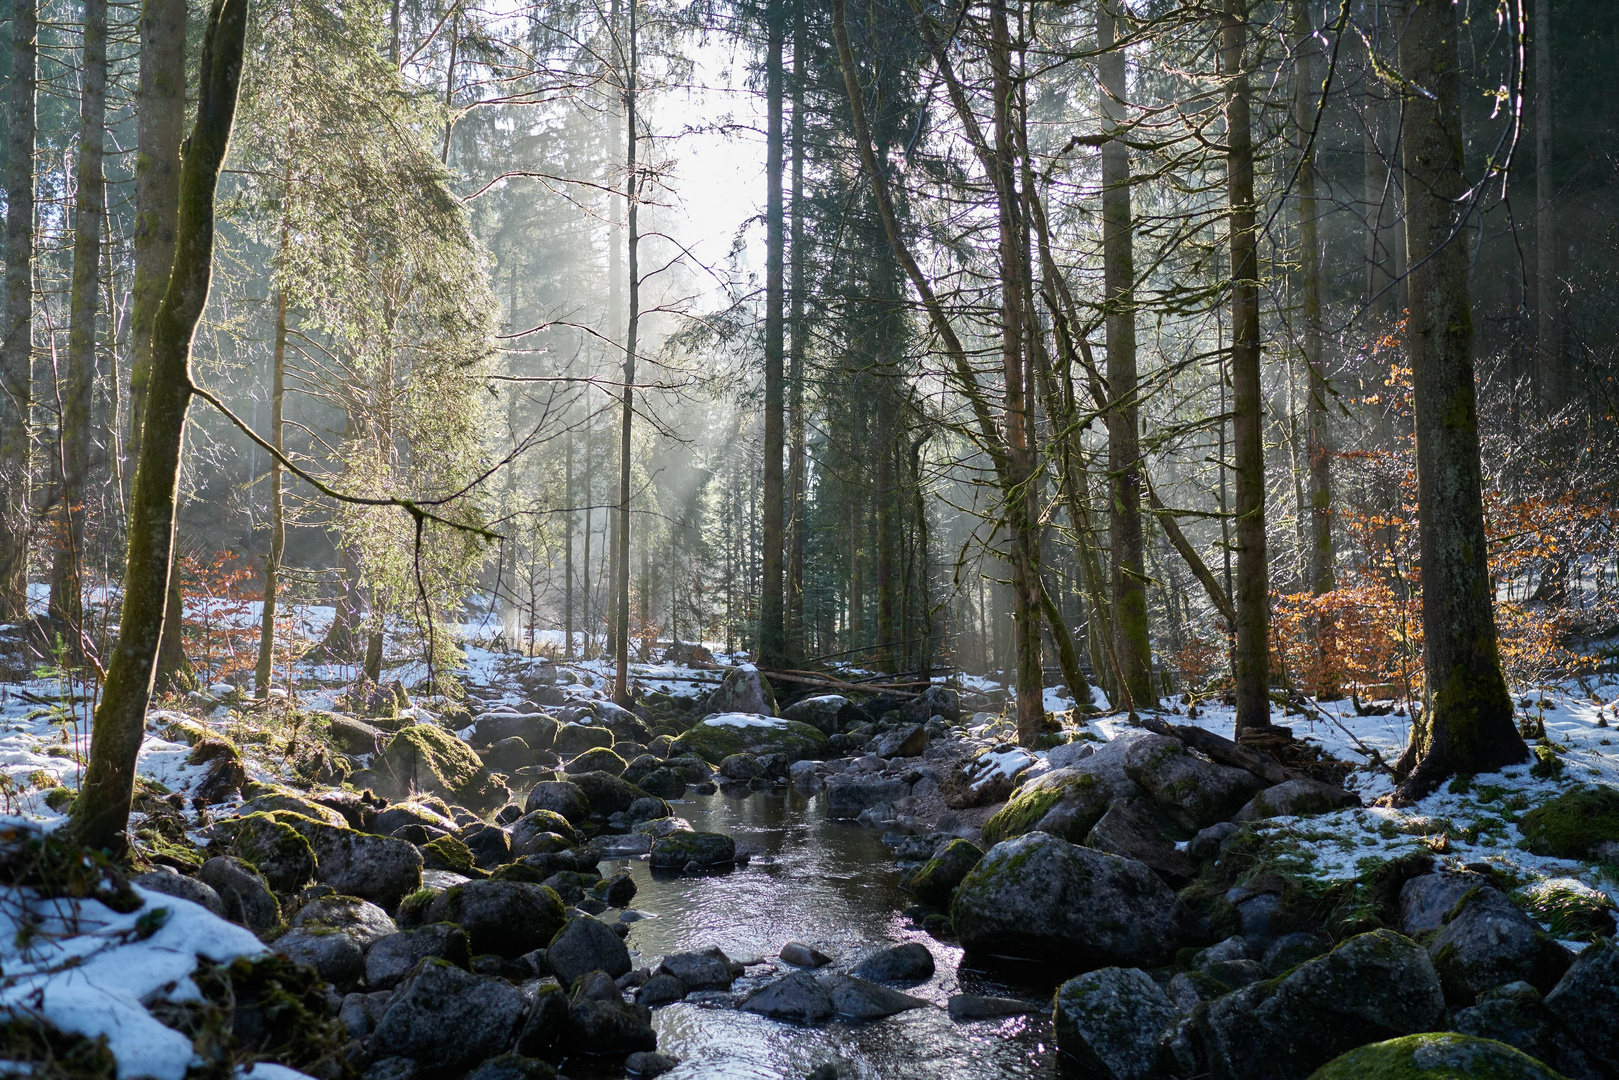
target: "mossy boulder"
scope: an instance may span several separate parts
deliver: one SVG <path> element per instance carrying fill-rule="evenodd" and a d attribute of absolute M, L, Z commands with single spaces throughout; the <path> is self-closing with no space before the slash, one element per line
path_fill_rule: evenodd
<path fill-rule="evenodd" d="M 1053 1013 L 1055 1040 L 1060 1051 L 1077 1062 L 1083 1075 L 1119 1078 L 1144 1078 L 1156 1075 L 1159 1037 L 1180 1014 L 1163 989 L 1141 969 L 1109 967 L 1083 975 L 1062 984 L 1056 993 Z"/>
<path fill-rule="evenodd" d="M 729 866 L 735 862 L 736 846 L 732 837 L 717 833 L 677 831 L 653 841 L 649 863 L 654 869 L 679 870 L 693 864 L 702 868 Z"/>
<path fill-rule="evenodd" d="M 252 866 L 264 877 L 271 889 L 281 893 L 297 892 L 315 876 L 317 865 L 314 849 L 303 833 L 278 817 L 276 812 L 264 811 L 219 821 L 212 827 L 208 848 L 210 855 L 232 856 Z"/>
<path fill-rule="evenodd" d="M 569 758 L 595 748 L 611 748 L 615 742 L 614 733 L 608 727 L 596 724 L 568 723 L 560 727 L 555 734 L 552 749 L 559 755 L 565 758 Z"/>
<path fill-rule="evenodd" d="M 1190 752 L 1179 739 L 1155 734 L 1145 734 L 1133 740 L 1123 754 L 1122 762 L 1125 773 L 1146 792 L 1147 796 L 1187 830 L 1196 831 L 1220 821 L 1228 820 L 1266 786 L 1265 782 L 1247 771 L 1210 761 Z"/>
<path fill-rule="evenodd" d="M 1312 1073 L 1309 1080 L 1563 1080 L 1562 1075 L 1506 1043 L 1449 1032 L 1416 1034 L 1360 1047 L 1337 1058 Z"/>
<path fill-rule="evenodd" d="M 292 793 L 279 791 L 274 793 L 259 795 L 245 802 L 239 812 L 244 815 L 259 812 L 288 811 L 339 827 L 347 827 L 348 821 L 340 812 Z"/>
<path fill-rule="evenodd" d="M 810 724 L 753 713 L 720 713 L 706 718 L 674 741 L 675 755 L 694 755 L 714 766 L 734 754 L 784 754 L 789 764 L 806 759 L 823 760 L 828 754 L 827 736 Z"/>
<path fill-rule="evenodd" d="M 958 838 L 950 841 L 910 877 L 904 887 L 925 904 L 941 908 L 947 907 L 954 890 L 983 857 L 983 850 L 965 839 Z"/>
<path fill-rule="evenodd" d="M 984 842 L 988 847 L 1036 830 L 1079 844 L 1106 811 L 1114 796 L 1110 785 L 1096 775 L 1078 768 L 1053 770 L 1026 782 L 1015 790 L 1005 805 L 985 823 L 982 830 Z"/>
<path fill-rule="evenodd" d="M 424 869 L 442 870 L 467 875 L 473 870 L 475 861 L 470 849 L 458 837 L 446 835 L 438 837 L 421 847 Z"/>
<path fill-rule="evenodd" d="M 402 729 L 373 764 L 372 771 L 378 776 L 381 793 L 390 798 L 404 798 L 416 792 L 427 792 L 475 810 L 490 810 L 507 800 L 509 794 L 504 785 L 494 780 L 472 749 L 449 732 L 430 724 L 414 724 Z"/>
<path fill-rule="evenodd" d="M 341 893 L 369 900 L 391 911 L 404 896 L 421 886 L 422 854 L 414 845 L 405 840 L 371 834 L 329 824 L 286 811 L 276 811 L 270 816 L 292 828 L 306 840 L 316 856 L 315 878 Z"/>
<path fill-rule="evenodd" d="M 588 801 L 590 816 L 597 818 L 605 818 L 615 813 L 627 810 L 638 800 L 649 797 L 645 791 L 611 773 L 600 771 L 590 771 L 571 775 L 570 779 Z"/>
<path fill-rule="evenodd" d="M 1619 789 L 1605 786 L 1587 785 L 1568 791 L 1525 813 L 1517 824 L 1530 850 L 1539 855 L 1581 860 L 1595 858 L 1595 847 L 1603 842 L 1619 841 Z"/>
<path fill-rule="evenodd" d="M 622 757 L 608 747 L 596 747 L 582 753 L 568 763 L 564 770 L 569 775 L 590 772 L 604 772 L 619 777 L 625 770 L 627 764 Z"/>
<path fill-rule="evenodd" d="M 568 919 L 558 894 L 549 887 L 531 883 L 506 880 L 472 881 L 452 888 L 433 899 L 423 916 L 426 923 L 453 922 L 467 932 L 473 954 L 493 954 L 513 958 L 547 945 Z"/>
<path fill-rule="evenodd" d="M 704 708 L 707 713 L 736 713 L 757 714 L 772 717 L 778 713 L 775 694 L 769 682 L 753 664 L 743 664 L 729 670 L 723 678 L 721 685 L 707 697 Z"/>

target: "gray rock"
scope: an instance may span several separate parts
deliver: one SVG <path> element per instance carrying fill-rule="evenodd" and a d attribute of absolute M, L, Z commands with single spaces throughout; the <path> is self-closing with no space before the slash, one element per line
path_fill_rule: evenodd
<path fill-rule="evenodd" d="M 957 724 L 960 719 L 960 704 L 958 692 L 945 686 L 931 685 L 917 698 L 908 702 L 899 709 L 901 719 L 911 723 L 924 724 L 933 716 L 940 716 L 946 724 Z"/>
<path fill-rule="evenodd" d="M 372 830 L 383 835 L 392 835 L 403 827 L 412 824 L 420 825 L 430 830 L 453 833 L 457 827 L 452 819 L 425 805 L 413 802 L 403 802 L 391 805 L 386 809 L 378 813 L 373 823 Z"/>
<path fill-rule="evenodd" d="M 1183 743 L 1171 737 L 1149 734 L 1135 740 L 1125 752 L 1122 762 L 1124 771 L 1155 802 L 1187 829 L 1197 830 L 1229 818 L 1265 786 L 1263 781 L 1244 770 L 1214 763 L 1189 752 Z"/>
<path fill-rule="evenodd" d="M 646 798 L 648 793 L 608 772 L 596 770 L 570 774 L 574 783 L 579 787 L 588 801 L 591 817 L 600 819 L 628 809 L 639 799 Z"/>
<path fill-rule="evenodd" d="M 671 975 L 659 973 L 649 978 L 637 991 L 637 1002 L 649 1006 L 656 1006 L 681 1000 L 688 994 L 688 989 L 683 982 Z"/>
<path fill-rule="evenodd" d="M 323 926 L 344 931 L 365 950 L 384 937 L 398 932 L 398 927 L 382 908 L 354 897 L 340 896 L 323 896 L 310 901 L 297 911 L 290 921 L 292 927 Z"/>
<path fill-rule="evenodd" d="M 455 922 L 467 932 L 473 954 L 492 954 L 513 958 L 545 946 L 566 921 L 566 914 L 555 892 L 540 885 L 517 881 L 489 880 L 468 882 L 447 890 L 433 900 L 428 909 L 425 922 Z"/>
<path fill-rule="evenodd" d="M 828 973 L 817 977 L 829 995 L 835 1015 L 856 1019 L 876 1019 L 927 1006 L 923 1000 L 851 975 Z"/>
<path fill-rule="evenodd" d="M 808 944 L 797 941 L 791 941 L 783 945 L 779 955 L 784 962 L 806 968 L 818 968 L 831 962 L 831 958 Z"/>
<path fill-rule="evenodd" d="M 1481 995 L 1478 1004 L 1455 1012 L 1450 1027 L 1456 1032 L 1502 1042 L 1550 1065 L 1570 1080 L 1601 1080 L 1604 1074 L 1580 1047 L 1578 1038 L 1559 1022 L 1545 1005 L 1540 992 L 1525 981 L 1504 985 Z"/>
<path fill-rule="evenodd" d="M 275 940 L 271 947 L 276 953 L 315 969 L 325 981 L 339 987 L 353 985 L 363 976 L 364 961 L 362 948 L 354 939 L 344 932 L 323 927 L 298 927 L 290 930 Z"/>
<path fill-rule="evenodd" d="M 1306 778 L 1300 778 L 1267 788 L 1256 795 L 1236 813 L 1232 820 L 1240 823 L 1282 816 L 1299 816 L 1325 813 L 1344 808 L 1360 805 L 1360 797 L 1343 789 Z"/>
<path fill-rule="evenodd" d="M 874 806 L 883 803 L 892 803 L 909 795 L 913 786 L 902 778 L 859 774 L 843 773 L 828 779 L 825 795 L 829 816 L 836 818 L 851 818 Z"/>
<path fill-rule="evenodd" d="M 515 1050 L 526 1055 L 544 1055 L 553 1053 L 561 1041 L 566 1027 L 568 1011 L 567 995 L 553 978 L 536 984 L 533 993 L 533 1001 L 516 1041 Z"/>
<path fill-rule="evenodd" d="M 377 1059 L 364 1071 L 363 1080 L 416 1080 L 420 1072 L 415 1060 L 403 1057 L 394 1056 Z"/>
<path fill-rule="evenodd" d="M 592 917 L 573 918 L 558 932 L 547 947 L 547 959 L 563 985 L 571 986 L 575 979 L 592 971 L 602 971 L 615 979 L 631 970 L 632 965 L 626 945 L 609 926 Z"/>
<path fill-rule="evenodd" d="M 645 1006 L 628 1004 L 614 992 L 611 997 L 587 996 L 582 985 L 570 998 L 561 1045 L 566 1051 L 618 1055 L 656 1050 L 656 1035 L 650 1025 L 650 1009 Z"/>
<path fill-rule="evenodd" d="M 468 936 L 461 928 L 449 923 L 437 923 L 411 930 L 391 934 L 375 941 L 365 953 L 364 972 L 367 985 L 377 990 L 391 989 L 401 981 L 424 959 L 431 957 L 445 960 L 459 967 L 470 969 L 471 953 Z"/>
<path fill-rule="evenodd" d="M 704 714 L 723 713 L 748 713 L 769 716 L 776 715 L 775 696 L 767 681 L 753 664 L 744 664 L 729 670 L 723 678 L 720 686 L 711 693 L 704 703 L 703 710 Z"/>
<path fill-rule="evenodd" d="M 1230 987 L 1204 972 L 1177 972 L 1170 980 L 1166 987 L 1166 994 L 1181 1012 L 1189 1013 L 1202 1003 L 1215 1000 L 1231 991 Z"/>
<path fill-rule="evenodd" d="M 1262 961 L 1265 968 L 1273 975 L 1281 975 L 1302 963 L 1330 951 L 1331 943 L 1319 936 L 1304 932 L 1294 932 L 1279 936 L 1266 947 Z"/>
<path fill-rule="evenodd" d="M 847 698 L 841 695 L 820 695 L 800 700 L 786 707 L 782 712 L 783 718 L 809 724 L 827 735 L 835 734 L 854 724 L 867 719 L 864 713 Z"/>
<path fill-rule="evenodd" d="M 1359 1047 L 1326 1064 L 1314 1074 L 1313 1080 L 1363 1080 L 1370 1077 L 1395 1077 L 1413 1080 L 1566 1080 L 1538 1061 L 1509 1046 L 1453 1032 L 1433 1032 Z"/>
<path fill-rule="evenodd" d="M 547 810 L 558 814 L 572 825 L 587 820 L 591 811 L 590 802 L 579 785 L 568 781 L 545 781 L 535 785 L 530 791 L 525 801 L 525 813 L 537 810 Z"/>
<path fill-rule="evenodd" d="M 570 723 L 563 725 L 557 730 L 552 747 L 553 751 L 565 758 L 573 757 L 595 748 L 611 748 L 615 741 L 613 733 L 608 727 L 590 724 Z"/>
<path fill-rule="evenodd" d="M 749 781 L 764 774 L 757 757 L 749 753 L 731 754 L 720 761 L 718 768 L 719 774 L 726 779 L 734 781 Z"/>
<path fill-rule="evenodd" d="M 262 875 L 241 860 L 227 856 L 218 856 L 207 860 L 199 871 L 197 880 L 213 889 L 221 901 L 223 916 L 254 930 L 266 930 L 280 923 L 280 906 Z"/>
<path fill-rule="evenodd" d="M 733 980 L 730 969 L 726 963 L 716 956 L 705 952 L 689 952 L 666 955 L 656 970 L 656 974 L 672 976 L 680 981 L 687 991 L 729 989 Z"/>
<path fill-rule="evenodd" d="M 679 1063 L 678 1059 L 656 1052 L 641 1051 L 628 1056 L 625 1062 L 626 1070 L 632 1074 L 649 1078 L 661 1075 L 675 1068 Z"/>
<path fill-rule="evenodd" d="M 558 835 L 570 845 L 577 842 L 577 835 L 570 822 L 562 815 L 552 810 L 534 809 L 525 813 L 509 826 L 511 857 L 517 859 L 549 849 L 551 842 L 545 838 Z"/>
<path fill-rule="evenodd" d="M 771 982 L 753 993 L 740 1004 L 739 1009 L 778 1019 L 806 1022 L 824 1019 L 833 1015 L 834 1009 L 830 993 L 812 974 L 801 971 L 787 974 Z"/>
<path fill-rule="evenodd" d="M 1240 830 L 1240 826 L 1230 822 L 1219 822 L 1199 831 L 1194 838 L 1187 843 L 1186 853 L 1189 858 L 1199 863 L 1217 860 L 1222 853 L 1226 842 Z"/>
<path fill-rule="evenodd" d="M 1013 1015 L 1022 1015 L 1040 1011 L 1040 1007 L 1016 999 L 966 994 L 955 994 L 948 999 L 947 1008 L 950 1016 L 957 1021 L 966 1021 L 996 1018 Z"/>
<path fill-rule="evenodd" d="M 1052 770 L 1072 767 L 1095 753 L 1095 746 L 1087 740 L 1062 744 L 1053 748 L 1047 752 L 1047 763 Z"/>
<path fill-rule="evenodd" d="M 1464 896 L 1471 890 L 1489 883 L 1482 875 L 1457 872 L 1440 872 L 1411 878 L 1402 885 L 1399 901 L 1399 925 L 1401 930 L 1411 936 L 1442 929 L 1446 918 Z"/>
<path fill-rule="evenodd" d="M 542 713 L 487 713 L 478 717 L 474 726 L 474 739 L 480 745 L 496 745 L 505 739 L 514 737 L 521 738 L 530 751 L 552 749 L 558 725 L 554 718 Z"/>
<path fill-rule="evenodd" d="M 1459 1005 L 1473 1004 L 1480 992 L 1509 982 L 1526 981 L 1545 991 L 1551 989 L 1569 968 L 1574 958 L 1497 889 L 1484 884 L 1467 892 L 1445 919 L 1445 926 L 1428 950 L 1449 1001 Z"/>
<path fill-rule="evenodd" d="M 851 974 L 859 978 L 877 982 L 914 982 L 931 977 L 935 971 L 935 961 L 930 951 L 923 945 L 917 942 L 910 942 L 879 951 L 867 957 L 852 969 Z"/>
<path fill-rule="evenodd" d="M 1196 875 L 1196 868 L 1190 859 L 1175 847 L 1174 842 L 1166 838 L 1148 813 L 1125 799 L 1113 803 L 1085 837 L 1085 846 L 1142 862 L 1171 884 L 1178 885 L 1188 882 Z"/>
<path fill-rule="evenodd" d="M 344 753 L 355 755 L 377 754 L 382 733 L 377 727 L 354 718 L 335 714 L 330 717 L 328 732 L 333 744 Z"/>
<path fill-rule="evenodd" d="M 1118 754 L 1103 749 L 1072 767 L 1052 770 L 1029 779 L 1012 791 L 1005 806 L 987 821 L 983 828 L 983 840 L 988 846 L 1031 832 L 1040 831 L 1074 843 L 1081 843 L 1089 831 L 1115 800 L 1141 797 L 1141 790 L 1124 775 L 1117 761 Z"/>
<path fill-rule="evenodd" d="M 429 958 L 400 985 L 371 1038 L 370 1052 L 377 1057 L 401 1056 L 427 1062 L 440 1069 L 463 1068 L 498 1055 L 510 1046 L 529 1008 L 521 991 L 501 979 L 477 976 L 443 960 Z"/>
<path fill-rule="evenodd" d="M 130 879 L 132 883 L 155 892 L 198 904 L 217 916 L 225 916 L 225 906 L 218 892 L 212 887 L 199 879 L 180 874 L 166 866 L 151 872 L 141 874 Z"/>
<path fill-rule="evenodd" d="M 923 725 L 919 723 L 909 728 L 890 732 L 878 737 L 872 749 L 873 753 L 886 759 L 897 758 L 911 758 L 919 756 L 926 750 L 929 742 L 929 736 Z"/>
<path fill-rule="evenodd" d="M 512 736 L 500 740 L 494 744 L 483 758 L 485 766 L 492 771 L 510 775 L 521 769 L 535 764 L 537 760 L 535 753 L 520 736 Z"/>
<path fill-rule="evenodd" d="M 1249 986 L 1220 998 L 1195 1015 L 1213 1080 L 1303 1080 L 1314 1070 L 1349 1049 L 1371 1042 L 1442 1028 L 1446 1017 L 1442 988 L 1426 951 L 1407 938 L 1386 929 L 1351 937 L 1327 955 L 1302 964 L 1283 978 Z"/>
<path fill-rule="evenodd" d="M 1109 967 L 1083 975 L 1063 983 L 1056 993 L 1054 1012 L 1055 1040 L 1060 1051 L 1074 1059 L 1085 1073 L 1103 1080 L 1146 1080 L 1157 1075 L 1157 1047 L 1160 1036 L 1178 1016 L 1178 1010 L 1166 994 L 1144 971 L 1132 968 Z"/>
<path fill-rule="evenodd" d="M 1619 949 L 1610 940 L 1601 940 L 1582 951 L 1557 985 L 1545 998 L 1545 1006 L 1564 1027 L 1575 1034 L 1586 1053 L 1606 1069 L 1619 1071 Z"/>
<path fill-rule="evenodd" d="M 965 839 L 957 838 L 951 840 L 905 881 L 905 888 L 925 904 L 941 908 L 947 907 L 954 890 L 983 857 L 983 850 Z"/>
<path fill-rule="evenodd" d="M 422 855 L 415 845 L 403 840 L 359 832 L 345 827 L 337 827 L 288 814 L 281 816 L 307 840 L 316 857 L 316 880 L 332 887 L 339 893 L 373 901 L 385 909 L 393 909 L 405 895 L 421 887 Z"/>
<path fill-rule="evenodd" d="M 366 1039 L 392 999 L 392 994 L 386 991 L 369 993 L 350 993 L 344 996 L 338 1012 L 338 1020 L 352 1039 Z"/>
<path fill-rule="evenodd" d="M 507 1053 L 487 1060 L 467 1075 L 465 1080 L 556 1080 L 558 1074 L 553 1066 L 542 1060 L 511 1053 Z"/>
<path fill-rule="evenodd" d="M 477 866 L 486 869 L 496 867 L 511 861 L 513 854 L 510 835 L 502 827 L 481 823 L 464 831 L 461 838 L 471 853 Z"/>
<path fill-rule="evenodd" d="M 969 952 L 1095 967 L 1109 964 L 1154 965 L 1166 962 L 1187 936 L 1191 919 L 1180 901 L 1156 875 L 1142 863 L 1086 849 L 1037 831 L 994 846 L 957 888 L 950 908 L 954 930 Z"/>
<path fill-rule="evenodd" d="M 706 868 L 728 866 L 736 861 L 736 843 L 731 837 L 717 833 L 677 831 L 655 840 L 650 852 L 650 864 L 653 869 L 675 870 L 682 869 L 691 864 Z"/>

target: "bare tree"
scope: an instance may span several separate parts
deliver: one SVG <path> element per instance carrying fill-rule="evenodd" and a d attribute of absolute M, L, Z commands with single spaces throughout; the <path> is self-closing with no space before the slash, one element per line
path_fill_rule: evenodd
<path fill-rule="evenodd" d="M 20 622 L 27 618 L 27 558 L 30 529 L 32 358 L 32 278 L 34 259 L 34 160 L 37 54 L 37 0 L 14 0 L 12 22 L 12 65 L 8 111 L 7 212 L 5 246 L 6 323 L 0 345 L 0 622 Z"/>

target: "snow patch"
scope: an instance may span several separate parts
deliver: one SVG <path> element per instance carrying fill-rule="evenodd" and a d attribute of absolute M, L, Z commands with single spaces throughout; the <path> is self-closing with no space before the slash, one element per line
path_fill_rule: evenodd
<path fill-rule="evenodd" d="M 725 713 L 709 717 L 702 721 L 703 725 L 742 728 L 764 728 L 768 729 L 781 727 L 787 722 L 781 719 L 769 717 L 758 714 L 736 713 Z"/>

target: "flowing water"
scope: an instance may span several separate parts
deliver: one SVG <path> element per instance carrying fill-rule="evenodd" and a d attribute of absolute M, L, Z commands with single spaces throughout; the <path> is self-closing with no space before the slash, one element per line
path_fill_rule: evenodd
<path fill-rule="evenodd" d="M 925 983 L 901 988 L 933 1005 L 880 1020 L 796 1025 L 692 999 L 653 1010 L 660 1051 L 682 1060 L 668 1080 L 800 1080 L 815 1066 L 834 1062 L 841 1080 L 1051 1076 L 1055 1070 L 1048 1008 L 1054 983 L 1040 972 L 961 968 L 962 950 L 915 929 L 902 911 L 914 902 L 898 886 L 899 873 L 875 831 L 828 819 L 818 797 L 779 791 L 736 798 L 721 794 L 688 797 L 673 806 L 696 830 L 728 833 L 755 853 L 751 866 L 716 876 L 654 876 L 644 859 L 610 859 L 600 865 L 604 874 L 628 867 L 639 888 L 632 907 L 654 917 L 634 924 L 627 939 L 639 965 L 654 964 L 663 954 L 718 946 L 734 959 L 766 958 L 732 988 L 737 997 L 792 968 L 775 958 L 783 943 L 796 939 L 818 947 L 843 971 L 874 950 L 911 941 L 921 942 L 933 953 L 937 972 Z M 1029 1016 L 956 1023 L 943 1008 L 949 996 L 959 992 L 1023 998 L 1038 1005 Z M 597 1064 L 575 1059 L 563 1063 L 562 1070 L 575 1078 L 615 1076 Z"/>

